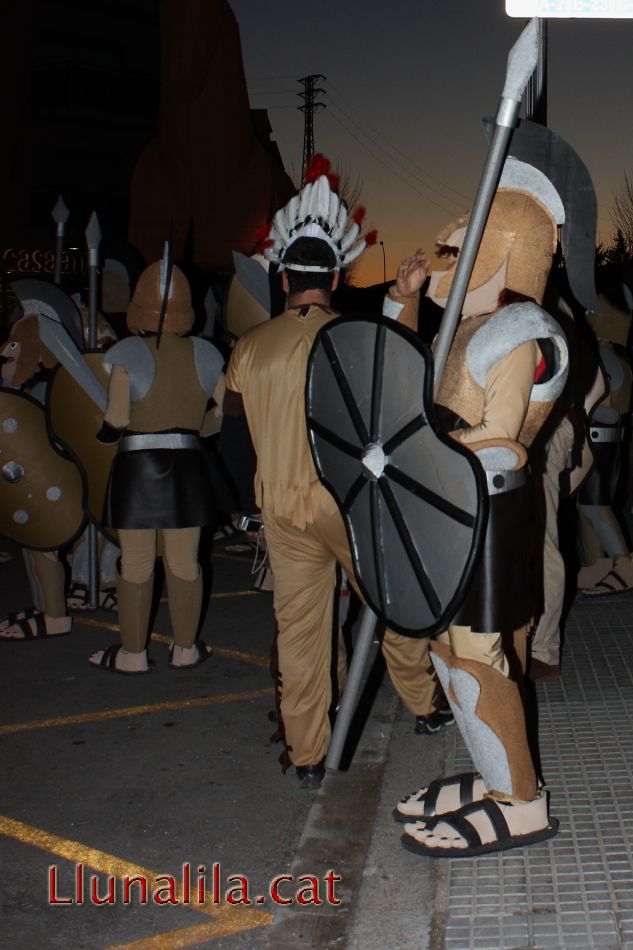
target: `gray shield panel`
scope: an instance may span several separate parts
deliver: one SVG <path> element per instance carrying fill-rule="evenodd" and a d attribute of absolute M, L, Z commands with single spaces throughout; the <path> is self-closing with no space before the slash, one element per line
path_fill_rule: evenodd
<path fill-rule="evenodd" d="M 348 531 L 358 583 L 369 605 L 391 629 L 411 637 L 434 635 L 446 627 L 466 593 L 484 535 L 487 507 L 485 477 L 475 456 L 439 431 L 432 410 L 432 355 L 412 333 L 383 318 L 362 315 L 340 318 L 321 328 L 310 355 L 306 392 L 306 414 L 310 442 L 317 473 L 337 501 Z"/>

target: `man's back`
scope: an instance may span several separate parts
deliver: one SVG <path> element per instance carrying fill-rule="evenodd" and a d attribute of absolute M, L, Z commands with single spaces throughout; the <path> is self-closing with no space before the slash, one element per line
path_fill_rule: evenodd
<path fill-rule="evenodd" d="M 258 463 L 255 485 L 257 502 L 260 506 L 272 507 L 277 514 L 294 519 L 307 500 L 310 487 L 317 479 L 308 444 L 305 417 L 304 395 L 308 357 L 318 330 L 337 315 L 329 309 L 315 304 L 288 310 L 270 321 L 253 328 L 238 341 L 232 355 L 226 378 L 227 389 L 241 394 Z"/>

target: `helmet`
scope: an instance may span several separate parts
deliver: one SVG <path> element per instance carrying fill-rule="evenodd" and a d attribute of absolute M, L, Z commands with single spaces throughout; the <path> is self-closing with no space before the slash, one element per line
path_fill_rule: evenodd
<path fill-rule="evenodd" d="M 126 318 L 128 329 L 137 334 L 142 331 L 157 332 L 163 297 L 163 290 L 161 286 L 161 262 L 155 262 L 145 269 L 139 279 L 128 308 Z M 181 270 L 175 264 L 172 269 L 163 332 L 179 335 L 184 335 L 193 327 L 194 320 L 189 283 Z"/>
<path fill-rule="evenodd" d="M 549 210 L 532 194 L 519 190 L 500 188 L 494 198 L 468 287 L 468 295 L 496 279 L 500 290 L 505 287 L 541 303 L 557 243 L 557 225 Z M 444 246 L 454 244 L 458 250 L 462 243 L 468 216 L 463 216 L 450 224 L 438 236 L 437 243 Z M 453 281 L 454 266 L 442 276 L 436 277 L 431 293 L 435 301 L 444 304 Z"/>

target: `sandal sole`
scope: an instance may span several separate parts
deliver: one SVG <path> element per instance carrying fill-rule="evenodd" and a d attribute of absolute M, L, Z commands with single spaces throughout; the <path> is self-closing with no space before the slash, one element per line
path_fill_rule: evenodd
<path fill-rule="evenodd" d="M 548 826 L 540 831 L 534 832 L 527 835 L 514 836 L 503 841 L 496 841 L 474 847 L 458 848 L 433 848 L 417 842 L 412 836 L 404 833 L 401 837 L 401 843 L 405 849 L 411 852 L 434 858 L 469 858 L 524 847 L 548 840 L 556 835 L 559 829 L 559 823 L 557 819 L 550 817 Z"/>

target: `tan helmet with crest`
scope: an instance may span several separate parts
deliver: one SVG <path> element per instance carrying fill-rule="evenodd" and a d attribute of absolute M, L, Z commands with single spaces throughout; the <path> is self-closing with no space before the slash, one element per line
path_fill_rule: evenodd
<path fill-rule="evenodd" d="M 490 282 L 497 274 L 499 285 L 541 303 L 557 244 L 557 220 L 550 208 L 536 196 L 523 190 L 500 187 L 494 198 L 468 286 L 468 292 L 472 293 Z M 436 242 L 441 248 L 450 247 L 455 258 L 461 248 L 469 216 L 465 215 L 452 222 L 439 234 Z M 448 296 L 454 275 L 454 267 L 436 282 L 433 299 L 445 300 Z"/>
<path fill-rule="evenodd" d="M 139 278 L 127 311 L 126 320 L 128 328 L 132 333 L 149 332 L 158 332 L 161 309 L 165 287 L 163 262 L 157 261 L 145 269 Z M 190 287 L 186 277 L 180 269 L 174 265 L 171 270 L 171 276 L 165 318 L 162 332 L 171 334 L 184 335 L 192 328 L 194 321 L 194 313 L 192 308 Z"/>

